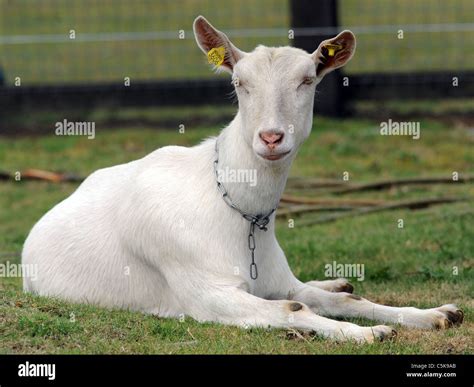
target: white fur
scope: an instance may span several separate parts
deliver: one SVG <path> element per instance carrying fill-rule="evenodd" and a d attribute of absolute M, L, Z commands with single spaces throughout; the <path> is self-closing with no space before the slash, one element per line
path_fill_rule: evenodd
<path fill-rule="evenodd" d="M 225 204 L 217 188 L 213 169 L 215 139 L 211 138 L 192 148 L 169 146 L 159 149 L 140 160 L 96 171 L 85 180 L 73 194 L 48 212 L 31 230 L 23 249 L 23 263 L 38 265 L 37 281 L 25 278 L 24 289 L 41 295 L 56 296 L 70 301 L 91 303 L 107 307 L 127 308 L 166 317 L 188 315 L 200 321 L 215 321 L 228 324 L 288 327 L 315 331 L 325 337 L 370 341 L 392 335 L 392 328 L 385 326 L 363 327 L 322 317 L 314 312 L 324 315 L 362 316 L 390 323 L 401 322 L 409 326 L 428 327 L 446 318 L 445 310 L 456 310 L 454 306 L 430 310 L 387 307 L 352 298 L 348 293 L 330 292 L 340 285 L 342 280 L 304 284 L 295 278 L 275 237 L 273 214 L 267 232 L 256 230 L 256 257 L 259 273 L 257 281 L 249 278 L 250 257 L 247 242 L 249 223 Z M 194 22 L 198 43 L 202 49 L 210 34 L 232 49 L 231 57 L 225 67 L 241 85 L 236 87 L 239 101 L 239 111 L 233 120 L 219 135 L 219 168 L 256 169 L 258 184 L 253 188 L 244 183 L 226 183 L 231 199 L 248 213 L 264 213 L 276 206 L 284 189 L 291 163 L 299 147 L 311 131 L 315 87 L 322 77 L 315 72 L 321 56 L 321 47 L 312 55 L 292 47 L 270 48 L 260 46 L 250 53 L 244 53 L 232 46 L 225 36 L 200 17 Z M 261 158 L 268 150 L 259 138 L 260 131 L 279 129 L 286 134 L 278 149 L 291 152 L 281 160 L 271 161 Z M 353 35 L 346 31 L 344 37 L 349 54 L 323 73 L 348 62 L 355 48 Z M 314 78 L 313 85 L 301 84 L 306 77 Z"/>

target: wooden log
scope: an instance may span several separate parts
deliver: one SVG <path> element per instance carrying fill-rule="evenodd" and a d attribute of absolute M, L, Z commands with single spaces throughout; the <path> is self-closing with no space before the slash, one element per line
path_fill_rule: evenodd
<path fill-rule="evenodd" d="M 452 197 L 448 197 L 444 198 L 437 198 L 417 200 L 406 201 L 373 207 L 361 208 L 348 212 L 335 214 L 311 219 L 303 220 L 298 222 L 298 226 L 308 226 L 335 221 L 340 219 L 358 216 L 380 212 L 405 208 L 412 209 L 411 210 L 425 208 L 434 205 L 459 202 L 469 200 L 468 198 Z"/>

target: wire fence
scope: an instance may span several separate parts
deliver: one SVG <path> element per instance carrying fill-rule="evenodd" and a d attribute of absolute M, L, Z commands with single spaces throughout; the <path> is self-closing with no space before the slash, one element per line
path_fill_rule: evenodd
<path fill-rule="evenodd" d="M 197 47 L 192 32 L 192 22 L 197 15 L 203 14 L 221 30 L 234 32 L 236 44 L 250 49 L 260 43 L 271 45 L 288 45 L 288 0 L 264 0 L 260 1 L 246 0 L 219 2 L 186 0 L 182 1 L 166 0 L 83 0 L 71 2 L 64 0 L 21 0 L 2 3 L 2 16 L 0 45 L 2 54 L 0 61 L 4 69 L 7 82 L 11 84 L 14 75 L 21 76 L 24 83 L 59 83 L 93 81 L 114 81 L 129 77 L 135 80 L 184 79 L 208 77 L 212 76 L 201 52 Z M 266 36 L 265 29 L 271 30 L 271 36 Z"/>
<path fill-rule="evenodd" d="M 81 83 L 122 82 L 126 76 L 135 81 L 207 79 L 215 76 L 206 65 L 205 57 L 196 46 L 192 32 L 192 22 L 197 15 L 203 14 L 217 27 L 228 34 L 235 44 L 243 50 L 250 51 L 258 44 L 273 46 L 292 44 L 289 34 L 291 23 L 289 0 L 228 0 L 224 2 L 200 0 L 79 0 L 74 2 L 65 0 L 0 0 L 0 70 L 7 85 L 12 85 L 20 79 L 22 85 L 37 85 Z M 353 29 L 358 39 L 358 52 L 345 71 L 350 74 L 404 72 L 427 72 L 441 70 L 461 71 L 474 69 L 474 2 L 470 0 L 445 1 L 439 0 L 338 0 L 339 27 L 298 28 L 294 33 L 300 36 L 314 36 L 334 34 L 345 28 Z M 315 38 L 314 49 L 320 43 Z"/>

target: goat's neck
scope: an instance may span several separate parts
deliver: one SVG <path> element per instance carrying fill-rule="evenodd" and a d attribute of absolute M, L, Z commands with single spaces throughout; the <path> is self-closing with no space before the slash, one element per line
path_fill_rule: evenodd
<path fill-rule="evenodd" d="M 232 122 L 221 133 L 218 138 L 218 146 L 219 158 L 218 169 L 223 170 L 233 171 L 242 170 L 251 171 L 252 176 L 256 176 L 256 185 L 252 186 L 247 182 L 224 182 L 224 185 L 233 203 L 239 207 L 242 211 L 253 215 L 266 214 L 276 207 L 284 190 L 292 161 L 287 161 L 284 165 L 274 166 L 268 166 L 261 160 L 255 154 L 251 145 L 246 142 L 243 135 L 244 131 L 239 112 Z"/>

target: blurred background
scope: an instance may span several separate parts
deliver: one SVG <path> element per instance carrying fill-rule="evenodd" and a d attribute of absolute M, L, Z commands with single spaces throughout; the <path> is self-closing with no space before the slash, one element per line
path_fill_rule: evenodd
<path fill-rule="evenodd" d="M 257 45 L 292 45 L 313 52 L 323 40 L 347 28 L 357 35 L 357 53 L 346 67 L 325 77 L 317 89 L 313 130 L 294 161 L 285 193 L 278 211 L 276 233 L 292 269 L 303 282 L 324 277 L 324 266 L 332 262 L 365 264 L 367 281 L 357 282 L 357 293 L 380 303 L 429 307 L 454 302 L 466 312 L 464 327 L 442 335 L 438 332 L 419 334 L 402 330 L 398 342 L 358 347 L 292 340 L 249 332 L 241 333 L 151 318 L 148 325 L 130 324 L 131 314 L 108 314 L 94 309 L 82 309 L 23 294 L 20 278 L 0 278 L 0 353 L 436 353 L 472 353 L 474 310 L 474 174 L 474 0 L 222 0 L 0 0 L 0 263 L 19 263 L 24 240 L 37 220 L 76 189 L 82 179 L 98 169 L 138 159 L 166 145 L 193 146 L 209 136 L 216 136 L 238 111 L 228 74 L 214 74 L 194 39 L 191 26 L 196 16 L 202 14 L 244 51 L 250 51 Z M 380 135 L 381 125 L 389 120 L 419 125 L 421 137 Z M 63 121 L 94 124 L 94 139 L 81 135 L 56 135 L 55 124 Z M 187 340 L 190 327 L 199 339 L 199 345 L 175 345 Z M 73 310 L 79 317 L 74 324 L 67 317 Z"/>
<path fill-rule="evenodd" d="M 320 114 L 336 116 L 377 113 L 401 107 L 395 101 L 402 100 L 409 111 L 421 109 L 424 114 L 473 113 L 468 99 L 474 95 L 474 2 L 467 0 L 448 1 L 436 0 L 320 0 L 246 0 L 218 2 L 205 0 L 135 0 L 82 0 L 73 2 L 64 0 L 0 0 L 0 107 L 3 118 L 0 130 L 28 129 L 29 125 L 14 125 L 16 119 L 8 118 L 9 114 L 40 109 L 63 109 L 88 110 L 105 107 L 134 107 L 193 106 L 208 104 L 230 105 L 231 99 L 225 97 L 231 90 L 226 74 L 214 75 L 194 40 L 191 24 L 197 15 L 203 14 L 218 28 L 225 32 L 239 48 L 249 52 L 257 45 L 293 45 L 313 52 L 321 41 L 349 27 L 358 37 L 357 54 L 344 70 L 330 76 L 320 86 L 315 110 Z M 435 108 L 431 103 L 419 101 L 438 101 Z M 126 78 L 131 82 L 129 87 L 124 86 Z"/>

